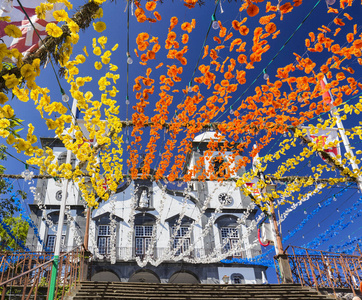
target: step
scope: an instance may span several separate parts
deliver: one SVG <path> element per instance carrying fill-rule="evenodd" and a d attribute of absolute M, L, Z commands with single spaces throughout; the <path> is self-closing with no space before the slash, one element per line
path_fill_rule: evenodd
<path fill-rule="evenodd" d="M 75 296 L 72 300 L 96 300 L 101 299 L 110 300 L 114 299 L 115 300 L 152 300 L 156 299 L 165 300 L 204 300 L 204 298 L 199 298 L 196 294 L 195 296 L 185 297 L 162 297 L 162 298 L 139 296 L 128 296 L 124 297 L 120 296 Z M 221 298 L 217 297 L 211 298 L 214 300 L 243 300 L 247 299 L 260 300 L 300 300 L 323 299 L 330 299 L 323 296 L 304 297 L 298 296 L 300 297 L 255 297 L 245 298 L 244 296 L 240 297 L 230 297 L 226 296 Z"/>

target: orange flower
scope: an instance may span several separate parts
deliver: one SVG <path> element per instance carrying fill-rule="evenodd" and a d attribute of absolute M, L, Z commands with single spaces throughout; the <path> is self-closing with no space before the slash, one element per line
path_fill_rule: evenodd
<path fill-rule="evenodd" d="M 340 72 L 336 74 L 336 78 L 338 81 L 342 81 L 343 80 L 346 78 L 343 72 Z"/>
<path fill-rule="evenodd" d="M 230 39 L 233 35 L 232 31 L 231 33 L 230 33 L 225 37 L 224 42 Z"/>
<path fill-rule="evenodd" d="M 241 54 L 237 57 L 239 58 L 237 59 L 240 64 L 246 63 L 247 61 L 247 56 L 243 54 Z"/>
<path fill-rule="evenodd" d="M 247 14 L 251 17 L 252 17 L 256 16 L 259 12 L 259 7 L 256 5 L 252 3 L 250 3 L 247 9 Z"/>
<path fill-rule="evenodd" d="M 160 14 L 156 11 L 154 13 L 155 18 L 159 21 L 161 21 L 162 18 Z"/>
<path fill-rule="evenodd" d="M 153 11 L 156 7 L 156 2 L 150 1 L 148 1 L 145 6 L 145 8 L 149 11 Z"/>
<path fill-rule="evenodd" d="M 324 65 L 322 65 L 320 69 L 322 73 L 326 74 L 329 70 L 328 66 Z"/>
<path fill-rule="evenodd" d="M 323 50 L 323 45 L 319 43 L 316 43 L 315 48 L 316 52 L 322 52 Z"/>
<path fill-rule="evenodd" d="M 221 44 L 221 42 L 220 38 L 219 38 L 215 36 L 213 37 L 214 41 L 215 41 L 219 44 Z"/>
<path fill-rule="evenodd" d="M 338 53 L 340 50 L 340 45 L 338 44 L 336 44 L 331 47 L 331 51 L 334 53 Z"/>
<path fill-rule="evenodd" d="M 353 43 L 353 46 L 357 49 L 358 49 L 362 48 L 362 40 L 361 39 L 357 39 L 359 40 L 355 40 Z"/>
<path fill-rule="evenodd" d="M 239 45 L 243 42 L 242 41 L 240 38 L 236 38 L 238 39 L 235 39 L 231 42 L 229 51 L 231 52 L 233 49 L 235 45 Z"/>
<path fill-rule="evenodd" d="M 193 32 L 192 31 L 192 27 L 190 23 L 189 22 L 185 22 L 181 25 L 181 29 L 188 32 L 189 33 Z"/>
<path fill-rule="evenodd" d="M 343 20 L 339 18 L 335 18 L 334 21 L 335 24 L 340 26 L 344 26 L 346 24 L 342 21 Z"/>
<path fill-rule="evenodd" d="M 275 24 L 273 22 L 271 22 L 269 23 L 265 26 L 266 33 L 267 32 L 271 34 L 275 32 L 277 28 Z"/>
<path fill-rule="evenodd" d="M 246 36 L 249 32 L 249 28 L 246 26 L 244 25 L 240 27 L 239 32 L 241 35 Z"/>
<path fill-rule="evenodd" d="M 344 13 L 344 15 L 348 20 L 352 20 L 354 18 L 352 17 L 347 13 Z"/>
<path fill-rule="evenodd" d="M 188 43 L 189 39 L 189 38 L 188 34 L 183 34 L 182 39 L 182 43 L 184 44 Z"/>
<path fill-rule="evenodd" d="M 338 9 L 337 9 L 330 7 L 329 6 L 328 13 L 333 13 L 338 14 Z"/>
<path fill-rule="evenodd" d="M 163 66 L 163 63 L 162 62 L 160 63 L 156 66 L 156 69 L 158 69 Z"/>
<path fill-rule="evenodd" d="M 169 31 L 171 31 L 178 23 L 178 18 L 176 17 L 172 17 L 170 20 L 170 24 Z"/>
<path fill-rule="evenodd" d="M 315 36 L 313 32 L 310 32 L 309 35 L 310 38 L 312 43 L 315 42 Z"/>
<path fill-rule="evenodd" d="M 144 10 L 142 8 L 138 8 L 135 10 L 135 14 L 136 18 L 137 18 L 142 15 L 144 15 Z"/>
<path fill-rule="evenodd" d="M 280 34 L 280 30 L 278 30 L 278 31 L 274 33 L 272 39 L 274 39 Z"/>
<path fill-rule="evenodd" d="M 237 20 L 233 20 L 232 23 L 232 25 L 235 30 L 239 30 L 240 28 L 239 22 Z"/>
<path fill-rule="evenodd" d="M 310 47 L 310 40 L 309 39 L 305 39 L 305 45 L 306 47 Z"/>
<path fill-rule="evenodd" d="M 156 53 L 160 50 L 161 46 L 159 44 L 155 44 L 153 47 L 152 51 Z"/>
<path fill-rule="evenodd" d="M 147 19 L 147 17 L 143 14 L 144 15 L 140 15 L 137 19 L 138 22 L 141 23 L 145 22 Z"/>
<path fill-rule="evenodd" d="M 279 9 L 282 14 L 285 14 L 291 12 L 293 9 L 293 7 L 290 2 L 288 2 L 286 3 L 281 6 L 280 7 Z"/>
<path fill-rule="evenodd" d="M 337 28 L 335 31 L 334 36 L 336 36 L 341 30 L 341 28 Z"/>
<path fill-rule="evenodd" d="M 209 47 L 207 44 L 204 48 L 204 53 L 202 59 L 203 59 L 208 55 L 208 51 Z"/>
<path fill-rule="evenodd" d="M 296 7 L 302 4 L 302 0 L 293 0 L 294 4 L 292 5 Z"/>
<path fill-rule="evenodd" d="M 277 14 L 272 14 L 270 15 L 264 16 L 259 19 L 259 23 L 262 25 L 265 25 L 271 21 L 269 20 L 272 20 L 276 15 Z"/>
<path fill-rule="evenodd" d="M 221 85 L 224 86 L 228 86 L 229 85 L 229 81 L 225 79 L 221 81 Z"/>
<path fill-rule="evenodd" d="M 353 33 L 348 33 L 346 37 L 349 44 L 350 43 L 354 41 L 354 37 Z"/>
<path fill-rule="evenodd" d="M 214 60 L 216 60 L 218 57 L 217 52 L 213 49 L 211 49 L 210 52 L 210 57 Z"/>
<path fill-rule="evenodd" d="M 152 51 L 148 50 L 147 53 L 147 58 L 150 59 L 155 59 L 156 54 L 154 53 L 156 52 Z"/>

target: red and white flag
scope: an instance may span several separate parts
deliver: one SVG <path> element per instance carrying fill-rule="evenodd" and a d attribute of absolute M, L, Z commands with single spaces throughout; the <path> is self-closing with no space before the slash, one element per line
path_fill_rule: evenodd
<path fill-rule="evenodd" d="M 330 91 L 331 90 L 326 90 L 327 80 L 325 76 L 324 77 L 322 81 L 320 81 L 321 88 L 323 92 L 324 89 L 324 91 L 322 95 L 323 101 L 325 105 L 333 106 L 333 97 Z"/>
<path fill-rule="evenodd" d="M 41 42 L 30 22 L 17 1 L 9 0 L 0 0 L 0 17 L 4 17 L 8 16 L 11 18 L 11 22 L 0 21 L 0 37 L 9 49 L 17 48 L 22 53 L 24 57 L 37 49 L 41 46 Z M 54 10 L 58 10 L 64 8 L 64 4 L 54 4 L 54 9 L 47 12 L 44 20 L 37 18 L 35 10 L 37 6 L 46 1 L 42 0 L 27 0 L 22 2 L 24 9 L 34 25 L 40 36 L 43 40 L 47 36 L 47 32 L 45 30 L 47 23 L 52 22 L 57 24 L 52 14 Z M 15 38 L 7 36 L 4 31 L 5 27 L 10 24 L 16 25 L 22 32 L 22 36 L 19 38 Z"/>
<path fill-rule="evenodd" d="M 324 129 L 326 130 L 319 129 L 318 132 L 313 134 L 308 131 L 309 132 L 307 134 L 309 138 L 326 152 L 333 157 L 337 157 L 336 156 L 341 154 L 339 142 L 338 144 L 336 141 L 339 141 L 338 131 L 336 129 L 330 128 Z M 334 145 L 332 146 L 327 146 L 329 145 Z"/>
<path fill-rule="evenodd" d="M 250 189 L 248 190 L 251 190 L 252 196 L 256 197 L 261 196 L 261 194 L 260 190 L 257 186 L 259 179 L 255 178 L 250 182 L 246 183 L 245 182 L 246 187 Z"/>

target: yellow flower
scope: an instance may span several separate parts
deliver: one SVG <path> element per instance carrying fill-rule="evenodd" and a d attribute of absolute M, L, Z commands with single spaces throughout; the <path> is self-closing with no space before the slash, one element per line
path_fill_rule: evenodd
<path fill-rule="evenodd" d="M 11 22 L 11 18 L 8 16 L 3 16 L 5 17 L 0 17 L 0 21 L 9 22 L 7 23 Z"/>
<path fill-rule="evenodd" d="M 5 43 L 1 43 L 0 46 L 0 57 L 2 57 L 6 56 L 9 52 Z"/>
<path fill-rule="evenodd" d="M 2 128 L 7 129 L 10 125 L 10 121 L 7 119 L 6 118 L 2 118 L 1 120 L 0 118 L 0 128 Z"/>
<path fill-rule="evenodd" d="M 12 117 L 14 115 L 14 111 L 10 105 L 5 105 L 5 106 L 1 108 L 1 112 L 3 115 L 3 117 L 8 118 L 8 119 Z"/>
<path fill-rule="evenodd" d="M 78 33 L 79 31 L 79 27 L 77 23 L 76 23 L 72 20 L 68 21 L 68 27 L 71 33 Z"/>
<path fill-rule="evenodd" d="M 103 36 L 98 38 L 98 42 L 102 47 L 102 49 L 105 49 L 104 45 L 106 44 L 108 39 L 107 38 L 106 36 Z"/>
<path fill-rule="evenodd" d="M 21 31 L 16 25 L 10 24 L 5 27 L 4 31 L 8 36 L 16 38 L 20 38 L 22 36 L 22 32 Z"/>
<path fill-rule="evenodd" d="M 68 38 L 70 38 L 70 42 L 73 44 L 77 44 L 79 39 L 79 35 L 76 33 L 71 33 L 70 37 Z"/>
<path fill-rule="evenodd" d="M 94 29 L 98 32 L 102 32 L 106 29 L 106 25 L 105 23 L 100 21 L 101 22 L 93 23 L 93 25 Z"/>
<path fill-rule="evenodd" d="M 61 36 L 63 33 L 63 32 L 56 24 L 52 23 L 48 23 L 46 26 L 46 30 L 49 35 L 56 38 Z"/>
<path fill-rule="evenodd" d="M 66 20 L 70 17 L 68 17 L 68 13 L 63 9 L 55 11 L 54 10 L 53 15 L 54 19 L 59 22 L 62 21 L 68 21 Z"/>
<path fill-rule="evenodd" d="M 26 64 L 22 66 L 21 71 L 21 75 L 27 80 L 35 80 L 36 74 L 32 65 L 28 64 Z"/>
<path fill-rule="evenodd" d="M 90 55 L 88 54 L 86 46 L 84 46 L 83 49 L 83 51 L 87 57 Z"/>
<path fill-rule="evenodd" d="M 112 64 L 108 65 L 110 66 L 110 71 L 117 71 L 118 70 L 118 66 Z"/>
<path fill-rule="evenodd" d="M 4 138 L 8 137 L 10 133 L 9 131 L 4 129 L 0 129 L 0 136 Z"/>
<path fill-rule="evenodd" d="M 8 143 L 6 144 L 12 145 L 15 141 L 15 137 L 13 135 L 9 135 L 6 141 Z"/>
<path fill-rule="evenodd" d="M 96 61 L 94 65 L 97 70 L 100 70 L 102 67 L 102 63 L 101 63 L 98 61 Z"/>
<path fill-rule="evenodd" d="M 101 48 L 99 47 L 95 47 L 93 51 L 94 54 L 98 56 L 101 55 Z"/>
<path fill-rule="evenodd" d="M 119 45 L 117 44 L 115 44 L 111 50 L 114 51 L 118 48 Z"/>
<path fill-rule="evenodd" d="M 0 92 L 0 103 L 1 105 L 5 104 L 8 100 L 8 97 L 2 92 Z"/>
<path fill-rule="evenodd" d="M 19 81 L 19 79 L 14 75 L 16 74 L 10 74 L 12 75 L 7 74 L 2 77 L 4 78 L 6 87 L 10 89 L 13 88 L 18 85 Z"/>
<path fill-rule="evenodd" d="M 101 18 L 103 17 L 103 9 L 101 8 L 99 8 L 95 14 L 93 16 L 94 19 Z"/>
<path fill-rule="evenodd" d="M 85 56 L 81 54 L 80 54 L 76 56 L 76 61 L 80 63 L 84 63 L 86 60 Z"/>

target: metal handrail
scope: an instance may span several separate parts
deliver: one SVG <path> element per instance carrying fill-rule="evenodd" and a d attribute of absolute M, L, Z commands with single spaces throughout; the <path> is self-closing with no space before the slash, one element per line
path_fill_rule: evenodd
<path fill-rule="evenodd" d="M 35 288 L 34 299 L 37 299 L 38 288 L 43 278 L 47 280 L 42 284 L 46 284 L 49 288 L 49 279 L 52 265 L 55 259 L 53 258 L 45 262 L 41 263 L 34 267 L 0 283 L 0 289 L 2 287 L 1 300 L 5 300 L 7 289 L 11 287 L 22 287 L 22 300 L 29 300 Z M 57 286 L 57 290 L 59 285 L 62 286 L 61 295 L 59 299 L 63 299 L 65 292 L 65 286 L 66 282 L 70 287 L 73 283 L 76 287 L 78 281 L 83 278 L 83 270 L 85 247 L 82 245 L 74 248 L 70 251 L 63 253 L 59 256 L 59 270 L 57 278 L 58 283 Z M 38 253 L 31 252 L 28 258 L 29 253 L 25 252 L 26 253 L 18 253 L 11 256 L 20 259 L 10 268 L 5 270 L 5 265 L 1 273 L 1 281 L 5 272 L 9 274 L 10 270 L 20 266 L 23 270 L 26 266 L 30 266 L 42 256 L 44 256 L 44 252 L 38 254 L 39 256 L 34 259 L 32 257 Z M 21 260 L 24 260 L 21 265 L 16 264 Z M 45 253 L 48 255 L 52 253 Z M 4 255 L 2 262 L 4 261 Z"/>
<path fill-rule="evenodd" d="M 288 255 L 289 263 L 291 265 L 293 280 L 294 283 L 298 283 L 304 286 L 308 286 L 316 288 L 318 290 L 322 288 L 331 288 L 336 296 L 336 288 L 349 288 L 356 296 L 356 286 L 362 283 L 362 256 L 339 253 L 335 253 L 326 251 L 310 249 L 294 246 L 289 246 L 293 253 Z M 280 281 L 278 272 L 277 274 L 279 282 Z"/>

